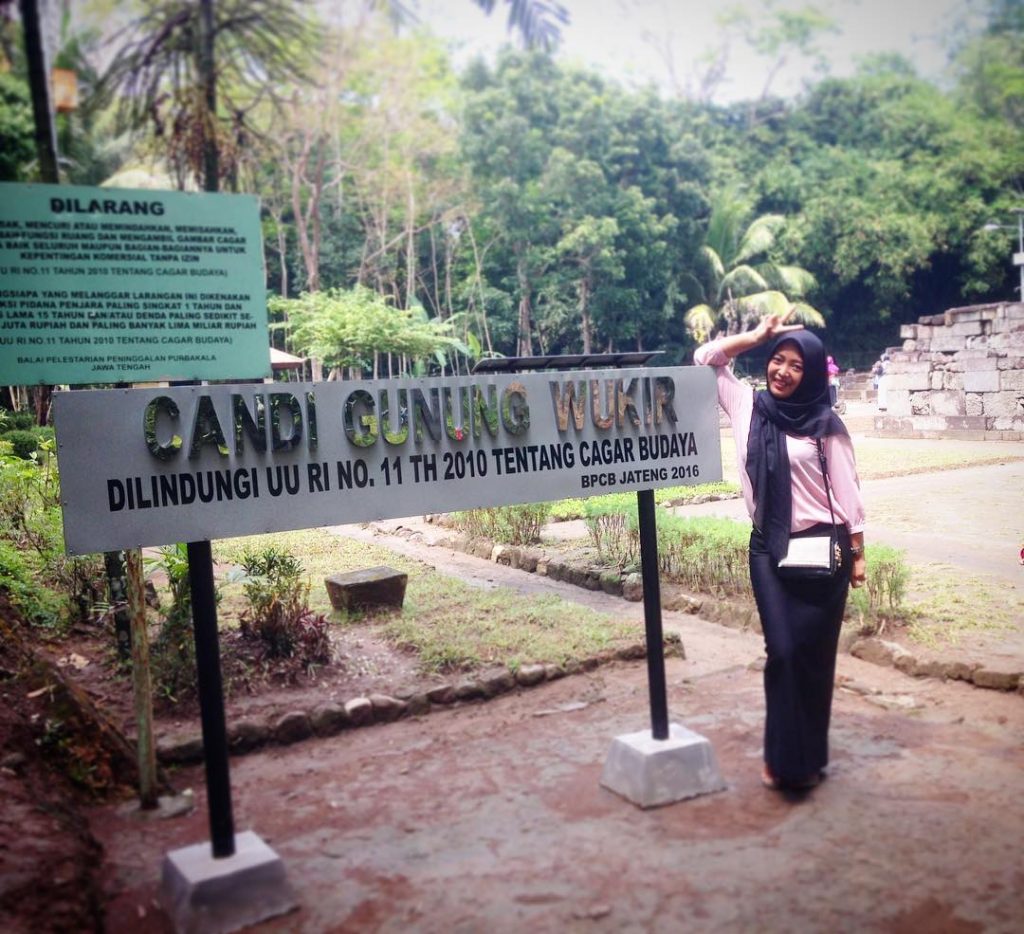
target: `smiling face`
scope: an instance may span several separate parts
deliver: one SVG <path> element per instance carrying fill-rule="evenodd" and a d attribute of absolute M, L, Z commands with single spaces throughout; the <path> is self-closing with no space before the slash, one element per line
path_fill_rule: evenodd
<path fill-rule="evenodd" d="M 786 342 L 779 345 L 768 361 L 767 370 L 767 385 L 772 397 L 781 400 L 789 399 L 800 385 L 804 374 L 804 362 L 802 354 L 795 343 Z"/>

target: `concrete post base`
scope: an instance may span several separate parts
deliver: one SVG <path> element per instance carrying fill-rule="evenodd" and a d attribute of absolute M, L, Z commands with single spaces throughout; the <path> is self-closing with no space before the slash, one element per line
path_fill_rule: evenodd
<path fill-rule="evenodd" d="M 600 784 L 642 808 L 650 808 L 725 789 L 711 744 L 706 738 L 673 722 L 669 727 L 669 738 L 655 741 L 650 730 L 616 736 L 609 753 L 600 779 Z"/>
<path fill-rule="evenodd" d="M 178 934 L 224 934 L 287 912 L 298 906 L 294 894 L 286 878 L 284 865 L 279 856 L 251 830 L 235 836 L 236 853 L 228 858 L 214 859 L 209 841 L 167 852 L 163 861 L 160 899 Z"/>

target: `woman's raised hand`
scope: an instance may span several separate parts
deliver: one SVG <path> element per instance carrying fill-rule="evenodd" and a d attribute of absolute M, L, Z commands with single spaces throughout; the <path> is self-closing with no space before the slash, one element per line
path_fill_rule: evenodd
<path fill-rule="evenodd" d="M 803 329 L 803 324 L 789 324 L 785 323 L 792 317 L 796 309 L 792 304 L 785 313 L 768 315 L 761 319 L 754 331 L 759 343 L 771 340 L 783 333 Z"/>

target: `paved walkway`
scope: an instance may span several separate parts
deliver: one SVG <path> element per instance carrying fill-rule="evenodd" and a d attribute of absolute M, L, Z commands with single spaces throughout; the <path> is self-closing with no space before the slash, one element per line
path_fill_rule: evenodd
<path fill-rule="evenodd" d="M 1024 811 L 1019 804 L 1024 761 L 1024 697 L 953 682 L 917 678 L 842 654 L 833 715 L 829 780 L 804 799 L 787 799 L 759 785 L 763 707 L 760 634 L 735 631 L 683 613 L 666 612 L 665 625 L 681 633 L 688 658 L 666 660 L 670 719 L 709 738 L 728 787 L 724 792 L 641 812 L 600 785 L 601 770 L 613 737 L 649 727 L 647 671 L 644 663 L 617 663 L 490 701 L 232 759 L 235 827 L 255 830 L 281 854 L 301 905 L 297 913 L 258 926 L 262 932 L 418 932 L 601 932 L 689 932 L 976 931 L 1017 934 L 1024 911 Z M 911 560 L 976 561 L 982 554 L 996 556 L 1020 515 L 1021 464 L 866 483 L 869 509 L 892 502 L 890 525 L 873 522 L 872 541 L 907 541 Z M 168 922 L 154 907 L 161 858 L 168 849 L 208 839 L 202 768 L 177 772 L 177 786 L 195 788 L 198 811 L 174 821 L 144 820 L 132 806 L 97 808 L 91 824 L 104 846 L 109 930 L 165 934 Z M 543 589 L 599 608 L 639 617 L 641 606 L 436 547 L 432 562 L 482 585 Z M 422 556 L 426 544 L 388 536 L 387 545 Z M 339 533 L 373 540 L 373 528 L 348 527 Z M 735 511 L 735 501 L 691 509 Z M 1018 568 L 999 569 L 1010 587 Z"/>

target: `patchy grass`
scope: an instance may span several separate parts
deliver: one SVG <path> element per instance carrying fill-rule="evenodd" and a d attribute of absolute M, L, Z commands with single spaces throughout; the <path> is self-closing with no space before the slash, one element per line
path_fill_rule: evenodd
<path fill-rule="evenodd" d="M 895 441 L 891 439 L 858 438 L 855 443 L 859 474 L 862 480 L 886 478 L 1024 460 L 1021 456 L 1014 454 L 992 442 L 962 443 L 947 441 L 938 442 L 900 439 Z"/>
<path fill-rule="evenodd" d="M 979 632 L 1005 632 L 1018 629 L 1024 617 L 1024 594 L 1003 582 L 977 575 L 970 575 L 957 568 L 944 564 L 912 565 L 908 604 L 911 614 L 908 620 L 907 633 L 917 643 L 928 646 L 958 645 L 966 637 Z"/>
<path fill-rule="evenodd" d="M 714 498 L 733 498 L 740 495 L 740 489 L 737 483 L 723 481 L 702 484 L 661 488 L 654 491 L 656 505 L 679 506 Z M 572 498 L 549 504 L 551 508 L 550 517 L 552 521 L 564 521 L 582 519 L 587 513 L 588 503 L 611 503 L 623 501 L 626 497 L 635 507 L 636 493 L 613 493 L 589 498 Z"/>
<path fill-rule="evenodd" d="M 1019 453 L 1019 445 L 1011 449 L 995 442 L 978 442 L 950 440 L 872 438 L 857 436 L 854 443 L 859 475 L 862 481 L 1012 462 L 1024 460 Z M 726 481 L 735 482 L 738 478 L 734 443 L 730 434 L 724 431 L 722 438 L 723 476 Z"/>
<path fill-rule="evenodd" d="M 290 551 L 302 564 L 311 582 L 309 606 L 316 611 L 332 613 L 322 579 L 332 573 L 385 564 L 410 574 L 403 610 L 373 615 L 372 620 L 392 645 L 416 652 L 425 671 L 467 670 L 498 663 L 515 668 L 529 662 L 563 663 L 588 657 L 602 650 L 634 643 L 642 637 L 642 626 L 547 596 L 528 596 L 502 588 L 484 590 L 438 572 L 423 563 L 411 561 L 383 548 L 334 536 L 319 529 L 216 542 L 215 557 L 219 562 L 234 563 L 246 548 L 258 550 L 270 544 Z M 240 584 L 225 582 L 221 586 L 220 615 L 235 619 L 245 604 Z M 335 612 L 331 618 L 336 623 L 355 625 L 362 621 L 359 615 L 343 619 Z"/>

